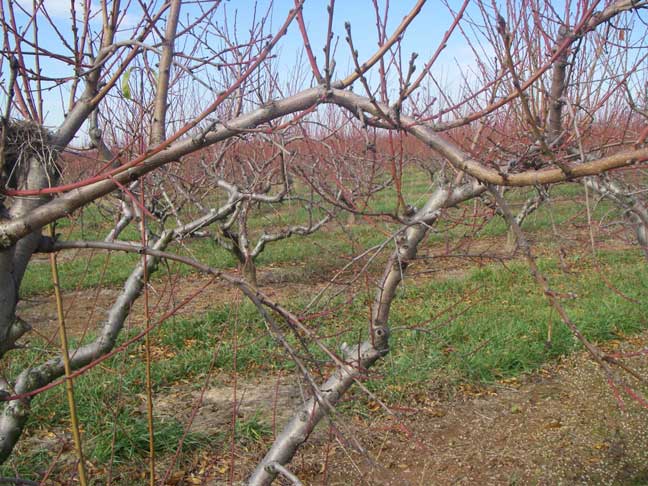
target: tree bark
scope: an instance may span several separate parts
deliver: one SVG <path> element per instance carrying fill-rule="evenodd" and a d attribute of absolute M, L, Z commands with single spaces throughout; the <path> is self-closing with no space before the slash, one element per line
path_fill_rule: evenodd
<path fill-rule="evenodd" d="M 589 177 L 582 180 L 583 184 L 597 193 L 602 196 L 613 202 L 623 210 L 625 217 L 633 228 L 639 245 L 641 246 L 647 259 L 648 259 L 648 209 L 644 203 L 626 187 L 619 181 L 615 181 L 609 180 L 605 177 Z"/>
<path fill-rule="evenodd" d="M 258 287 L 257 274 L 257 270 L 256 265 L 253 258 L 249 258 L 239 264 L 239 269 L 243 277 L 250 285 L 254 287 Z"/>
<path fill-rule="evenodd" d="M 140 262 L 125 283 L 123 291 L 108 312 L 107 318 L 103 325 L 99 336 L 95 341 L 70 352 L 70 363 L 72 369 L 78 369 L 112 350 L 119 334 L 135 300 L 139 297 L 144 285 L 144 265 Z M 9 456 L 21 434 L 30 412 L 31 396 L 7 403 L 0 418 L 0 463 L 4 462 Z M 20 373 L 14 387 L 14 393 L 18 395 L 28 393 L 42 387 L 63 375 L 64 371 L 63 361 L 61 357 L 56 357 L 39 366 L 27 369 Z M 171 240 L 172 232 L 168 232 L 155 243 L 154 248 L 160 250 L 165 248 Z M 154 272 L 159 262 L 159 258 L 152 257 L 147 259 L 147 271 L 149 275 Z"/>
<path fill-rule="evenodd" d="M 26 236 L 11 246 L 0 249 L 0 357 L 14 346 L 16 340 L 30 328 L 21 321 L 15 314 L 16 308 L 19 298 L 19 289 L 28 264 L 41 238 L 41 227 L 32 227 Z M 17 178 L 20 188 L 28 189 L 46 187 L 53 176 L 47 172 L 53 161 L 43 160 L 34 155 L 17 167 Z M 8 212 L 9 219 L 25 217 L 48 200 L 48 196 L 21 198 L 15 200 Z"/>

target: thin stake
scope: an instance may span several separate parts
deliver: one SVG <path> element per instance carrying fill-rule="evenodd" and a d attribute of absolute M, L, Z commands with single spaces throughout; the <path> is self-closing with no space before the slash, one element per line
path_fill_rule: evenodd
<path fill-rule="evenodd" d="M 153 408 L 152 386 L 151 375 L 151 343 L 150 332 L 145 333 L 145 357 L 146 379 L 147 417 L 149 437 L 149 482 L 150 486 L 155 486 L 155 458 L 154 435 Z M 150 314 L 148 284 L 147 256 L 144 252 L 142 256 L 144 287 L 144 302 L 145 328 L 148 329 L 150 325 Z M 142 244 L 145 248 L 148 245 L 146 229 L 146 213 L 142 211 L 141 222 L 141 234 Z M 142 181 L 140 193 L 140 201 L 143 208 L 144 206 L 144 181 Z"/>
<path fill-rule="evenodd" d="M 78 459 L 78 468 L 79 478 L 81 486 L 86 486 L 87 484 L 85 465 L 79 428 L 74 395 L 73 381 L 70 377 L 72 372 L 70 362 L 64 315 L 62 299 L 59 282 L 59 277 L 55 251 L 49 255 L 56 304 L 62 355 L 66 380 L 65 381 L 67 398 L 70 412 L 71 428 L 75 449 Z M 49 225 L 50 236 L 54 238 L 55 234 L 53 225 Z"/>

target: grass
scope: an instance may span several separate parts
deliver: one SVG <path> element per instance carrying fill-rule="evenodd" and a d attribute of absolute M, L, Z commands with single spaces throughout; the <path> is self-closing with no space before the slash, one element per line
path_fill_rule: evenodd
<path fill-rule="evenodd" d="M 405 296 L 395 304 L 394 313 L 398 320 L 392 324 L 413 327 L 457 302 L 451 313 L 426 325 L 433 328 L 456 314 L 451 323 L 441 326 L 432 333 L 403 330 L 394 337 L 389 378 L 393 383 L 406 381 L 425 383 L 438 375 L 439 370 L 460 381 L 488 382 L 532 371 L 554 358 L 579 349 L 580 345 L 556 316 L 523 264 L 514 264 L 505 269 L 489 266 L 471 271 L 464 278 L 456 278 L 408 289 Z M 574 292 L 578 298 L 564 302 L 566 310 L 588 339 L 599 342 L 637 332 L 647 327 L 648 304 L 643 299 L 648 282 L 640 255 L 634 252 L 610 253 L 601 256 L 603 271 L 621 292 L 642 302 L 638 305 L 610 292 L 588 257 L 572 263 L 578 265 L 579 273 L 563 275 L 556 259 L 542 258 L 539 263 L 552 282 L 552 287 L 559 292 Z M 552 345 L 548 349 L 545 344 L 549 322 L 554 326 Z M 414 306 L 412 300 L 421 301 Z"/>
<path fill-rule="evenodd" d="M 417 388 L 425 388 L 440 380 L 451 383 L 486 383 L 528 373 L 580 347 L 549 306 L 524 264 L 514 261 L 505 265 L 472 266 L 459 275 L 408 279 L 392 307 L 392 352 L 375 370 L 380 379 L 367 384 L 385 398 L 397 402 Z M 154 353 L 153 380 L 155 393 L 161 397 L 179 388 L 200 389 L 211 366 L 225 377 L 236 372 L 246 377 L 293 372 L 296 366 L 270 335 L 252 304 L 245 302 L 237 305 L 215 304 L 210 312 L 197 318 L 171 318 L 153 333 Z M 590 254 L 575 253 L 566 260 L 571 273 L 564 273 L 554 242 L 545 239 L 540 245 L 539 265 L 557 292 L 573 292 L 578 297 L 563 302 L 570 316 L 588 338 L 598 342 L 620 338 L 647 328 L 648 305 L 645 296 L 648 283 L 644 259 L 638 250 L 599 251 L 597 263 Z M 85 440 L 85 450 L 91 462 L 140 470 L 144 468 L 149 441 L 143 399 L 144 370 L 142 345 L 135 345 L 74 381 L 77 403 Z M 305 239 L 295 238 L 268 247 L 258 261 L 260 268 L 298 266 L 297 281 L 308 284 L 316 275 L 328 275 L 359 248 L 375 245 L 394 227 L 390 224 L 381 227 L 360 223 L 347 229 L 338 223 Z M 121 285 L 139 256 L 114 253 L 107 257 L 100 253 L 92 257 L 61 260 L 61 279 L 65 290 Z M 368 294 L 360 293 L 350 305 L 343 305 L 346 294 L 333 303 L 342 305 L 311 324 L 334 350 L 344 341 L 352 342 L 366 333 Z M 525 229 L 535 238 L 551 233 L 553 225 L 586 223 L 587 219 L 581 205 L 569 201 L 581 195 L 582 189 L 563 184 L 553 194 L 566 199 L 537 211 L 525 221 Z M 68 411 L 61 386 L 34 399 L 27 435 L 36 438 L 68 428 Z M 56 456 L 57 448 L 31 447 L 28 439 L 0 470 L 0 475 L 38 478 Z M 219 268 L 232 268 L 236 264 L 227 252 L 209 240 L 195 240 L 176 250 Z M 184 428 L 176 419 L 159 417 L 156 421 L 156 450 L 162 457 L 173 453 Z M 271 431 L 266 419 L 258 415 L 237 422 L 235 435 L 241 445 L 267 441 Z M 66 238 L 101 238 L 106 224 L 96 208 L 87 210 L 82 227 L 61 225 Z M 181 460 L 188 461 L 195 452 L 221 446 L 231 439 L 224 433 L 189 433 Z M 23 296 L 51 292 L 49 268 L 42 262 L 29 267 L 22 288 Z M 34 337 L 31 349 L 13 355 L 6 371 L 9 377 L 43 355 L 37 350 L 48 346 Z M 468 225 L 441 224 L 430 238 L 430 244 L 461 236 L 471 229 Z M 480 229 L 478 237 L 499 238 L 507 230 L 498 216 Z M 374 210 L 393 211 L 395 199 L 393 191 L 385 190 L 376 200 Z M 412 200 L 417 200 L 430 184 L 413 180 L 405 185 Z M 288 304 L 298 313 L 310 299 L 309 290 Z M 611 207 L 599 203 L 591 216 L 598 219 L 610 216 Z M 512 204 L 522 204 L 529 192 L 513 191 L 507 194 Z M 609 290 L 600 272 L 623 294 L 639 301 L 639 305 Z M 257 232 L 275 213 L 259 216 L 251 222 Z M 159 276 L 178 271 L 189 275 L 189 268 L 161 266 Z M 549 322 L 555 327 L 551 346 L 545 344 Z M 309 350 L 316 359 L 324 359 L 322 351 L 311 345 Z M 290 343 L 301 352 L 299 340 L 288 331 Z M 287 216 L 291 221 L 305 216 L 295 211 Z M 137 330 L 129 330 L 119 338 L 125 340 Z M 138 238 L 131 228 L 129 238 Z"/>
<path fill-rule="evenodd" d="M 272 427 L 263 419 L 259 413 L 257 413 L 247 419 L 236 422 L 235 432 L 235 436 L 244 444 L 260 443 L 265 439 L 272 435 Z"/>
<path fill-rule="evenodd" d="M 373 224 L 359 224 L 349 227 L 339 222 L 331 222 L 326 229 L 304 238 L 297 236 L 267 246 L 257 260 L 257 265 L 261 268 L 272 265 L 283 266 L 301 262 L 308 262 L 306 271 L 316 274 L 326 274 L 345 263 L 343 255 L 351 256 L 360 248 L 365 248 L 381 243 L 385 236 L 397 228 L 395 224 L 388 224 L 379 232 Z M 86 250 L 75 258 L 75 251 L 67 251 L 58 263 L 62 290 L 69 291 L 99 287 L 121 287 L 140 257 L 136 255 L 119 252 L 94 251 Z M 112 217 L 95 205 L 90 205 L 77 214 L 73 223 L 69 220 L 62 220 L 57 223 L 57 231 L 65 240 L 103 240 L 110 230 Z M 183 242 L 181 246 L 171 246 L 167 250 L 195 258 L 204 263 L 217 268 L 234 269 L 237 263 L 234 257 L 226 250 L 210 239 L 191 239 Z M 265 207 L 252 215 L 249 225 L 253 235 L 257 235 L 268 228 L 279 228 L 294 224 L 304 224 L 309 215 L 303 207 L 288 204 L 271 208 Z M 21 288 L 21 295 L 25 297 L 51 292 L 51 280 L 46 259 L 41 259 L 28 266 Z M 403 180 L 403 193 L 407 194 L 407 202 L 420 206 L 431 187 L 428 175 L 415 172 Z M 392 187 L 375 194 L 367 210 L 378 212 L 395 213 L 397 206 L 397 193 Z M 120 239 L 130 241 L 139 241 L 140 237 L 137 227 L 132 224 L 121 234 Z M 501 218 L 496 218 L 487 227 L 484 234 L 501 234 L 505 229 Z M 464 228 L 447 228 L 442 221 L 437 234 L 460 236 Z M 187 266 L 177 266 L 172 269 L 175 274 L 188 275 L 195 271 Z M 162 278 L 169 273 L 162 265 L 154 278 Z M 542 223 L 537 229 L 545 228 L 548 223 Z M 516 197 L 520 196 L 518 192 L 511 192 Z"/>
<path fill-rule="evenodd" d="M 408 385 L 426 386 L 443 374 L 444 379 L 456 382 L 487 382 L 529 372 L 549 361 L 580 347 L 557 320 L 522 264 L 512 264 L 506 269 L 492 265 L 472 270 L 462 277 L 410 283 L 394 305 L 392 324 L 395 329 L 391 353 L 378 370 L 382 380 L 368 383 L 370 387 L 395 401 L 407 395 Z M 266 332 L 254 309 L 246 302 L 235 311 L 225 305 L 196 320 L 172 319 L 153 335 L 155 348 L 160 356 L 153 368 L 154 392 L 163 395 L 181 383 L 201 384 L 213 360 L 216 369 L 229 373 L 235 370 L 249 376 L 293 370 L 294 365 Z M 117 356 L 74 382 L 89 460 L 102 464 L 112 460 L 116 466 L 138 464 L 144 468 L 148 444 L 145 416 L 141 411 L 144 371 L 140 346 L 129 350 L 125 356 Z M 623 336 L 646 328 L 647 305 L 638 306 L 611 292 L 597 276 L 590 258 L 582 257 L 571 262 L 579 273 L 563 276 L 555 258 L 542 258 L 539 265 L 557 283 L 556 290 L 572 289 L 580 298 L 565 304 L 570 314 L 589 339 L 600 341 Z M 648 282 L 638 252 L 605 252 L 599 256 L 608 277 L 623 292 L 640 300 Z M 35 400 L 29 433 L 38 436 L 40 430 L 66 428 L 68 413 L 60 388 Z M 14 457 L 0 472 L 4 475 L 15 468 L 26 477 L 31 477 L 51 461 L 55 451 L 32 450 Z M 172 452 L 183 431 L 181 423 L 169 419 L 156 422 L 156 451 L 163 455 Z M 364 329 L 366 316 L 363 304 L 356 303 L 341 316 L 333 316 L 325 331 L 336 329 L 338 325 L 356 330 L 345 335 L 346 339 Z M 269 427 L 261 417 L 255 416 L 237 424 L 236 437 L 243 444 L 262 441 L 268 437 Z M 225 433 L 218 437 L 192 433 L 185 440 L 185 458 L 202 449 L 225 443 Z M 407 330 L 403 327 L 416 327 L 441 311 L 454 305 L 452 322 L 430 333 Z M 552 348 L 544 347 L 548 321 L 554 321 L 555 329 Z M 432 329 L 446 319 L 447 315 L 426 325 Z M 238 343 L 234 363 L 234 332 Z M 24 362 L 14 360 L 13 364 L 18 370 Z M 328 345 L 337 346 L 340 340 L 331 339 Z M 33 357 L 26 353 L 20 357 L 27 361 Z"/>
<path fill-rule="evenodd" d="M 158 331 L 153 333 L 153 355 L 152 380 L 156 396 L 163 396 L 175 390 L 180 383 L 191 383 L 191 387 L 201 387 L 213 361 L 214 368 L 232 373 L 235 369 L 254 370 L 258 373 L 290 369 L 294 367 L 272 343 L 270 337 L 266 336 L 256 339 L 265 329 L 251 306 L 245 304 L 238 311 L 239 326 L 236 332 L 243 345 L 237 348 L 235 363 L 233 359 L 231 315 L 230 309 L 224 307 L 208 314 L 199 320 L 171 319 Z M 83 426 L 85 453 L 91 463 L 121 465 L 144 469 L 148 452 L 148 432 L 143 398 L 145 374 L 143 359 L 143 346 L 139 344 L 112 358 L 75 380 L 75 395 L 80 422 Z M 38 397 L 34 402 L 26 436 L 41 437 L 51 430 L 67 430 L 69 415 L 62 386 Z M 58 453 L 56 442 L 52 441 L 49 447 L 31 448 L 28 444 L 0 468 L 0 476 L 12 475 L 16 470 L 22 477 L 38 479 Z M 184 430 L 184 425 L 174 418 L 158 418 L 155 422 L 155 450 L 161 455 L 174 453 Z M 199 450 L 226 443 L 227 430 L 219 434 L 191 432 L 185 436 L 182 460 Z M 258 442 L 269 434 L 269 427 L 259 416 L 253 416 L 237 424 L 236 437 L 240 443 Z M 19 354 L 12 362 L 10 372 L 21 369 L 39 355 L 35 350 Z M 191 403 L 181 402 L 176 405 L 190 409 Z M 136 331 L 132 330 L 123 336 L 125 340 Z M 38 348 L 44 343 L 34 342 L 34 347 Z M 250 340 L 255 344 L 246 345 Z"/>

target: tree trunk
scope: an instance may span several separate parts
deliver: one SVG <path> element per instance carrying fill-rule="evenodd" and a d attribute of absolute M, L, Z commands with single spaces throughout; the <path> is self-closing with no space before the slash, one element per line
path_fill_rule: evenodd
<path fill-rule="evenodd" d="M 624 216 L 633 228 L 639 245 L 643 250 L 646 257 L 648 260 L 648 209 L 644 203 L 635 195 L 631 189 L 626 186 L 619 180 L 613 181 L 603 177 L 587 177 L 581 182 L 586 186 L 602 196 L 615 203 L 624 211 Z"/>
<path fill-rule="evenodd" d="M 507 251 L 514 251 L 517 245 L 517 238 L 515 232 L 509 227 L 507 232 L 506 247 Z"/>
<path fill-rule="evenodd" d="M 239 270 L 241 275 L 250 285 L 254 287 L 258 287 L 257 274 L 256 264 L 252 258 L 248 258 L 239 264 Z"/>
<path fill-rule="evenodd" d="M 275 478 L 278 472 L 272 466 L 276 463 L 283 466 L 289 463 L 299 448 L 308 438 L 318 423 L 343 397 L 346 391 L 377 361 L 389 352 L 389 316 L 392 303 L 409 264 L 416 256 L 419 243 L 424 239 L 429 229 L 437 220 L 441 208 L 453 206 L 483 192 L 486 187 L 469 183 L 456 188 L 442 187 L 437 188 L 424 206 L 412 219 L 411 224 L 403 228 L 397 238 L 397 248 L 389 258 L 375 296 L 372 314 L 372 324 L 369 339 L 360 344 L 349 346 L 345 342 L 342 346 L 341 353 L 344 360 L 321 386 L 315 390 L 313 396 L 298 408 L 292 418 L 277 437 L 271 448 L 252 473 L 247 482 L 248 486 L 268 486 Z"/>

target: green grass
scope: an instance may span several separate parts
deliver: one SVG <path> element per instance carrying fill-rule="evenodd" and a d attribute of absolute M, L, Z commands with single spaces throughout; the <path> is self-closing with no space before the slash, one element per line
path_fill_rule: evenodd
<path fill-rule="evenodd" d="M 433 280 L 417 284 L 409 282 L 393 306 L 391 324 L 394 329 L 391 354 L 377 367 L 382 379 L 369 382 L 370 387 L 397 400 L 407 393 L 408 385 L 427 386 L 440 378 L 454 382 L 488 382 L 529 372 L 562 355 L 581 347 L 554 315 L 523 263 L 513 263 L 504 268 L 495 264 L 474 269 L 462 277 Z M 268 333 L 252 305 L 245 302 L 235 309 L 222 305 L 200 319 L 171 319 L 152 335 L 155 348 L 170 352 L 169 356 L 157 359 L 152 369 L 155 392 L 164 396 L 181 382 L 200 387 L 211 362 L 221 372 L 232 373 L 235 369 L 244 375 L 261 375 L 293 370 L 294 364 Z M 86 453 L 92 462 L 104 463 L 113 457 L 115 464 L 145 464 L 149 444 L 143 405 L 144 369 L 141 343 L 113 358 L 75 381 L 78 410 L 86 439 Z M 571 259 L 574 274 L 563 274 L 555 258 L 543 258 L 538 262 L 558 292 L 576 292 L 579 298 L 564 302 L 571 317 L 589 339 L 602 341 L 646 329 L 647 304 L 637 305 L 611 292 L 597 275 L 590 256 Z M 643 302 L 648 281 L 641 255 L 636 251 L 602 252 L 599 257 L 607 277 L 624 293 Z M 35 399 L 27 434 L 39 435 L 39 430 L 67 428 L 68 414 L 63 391 L 61 387 Z M 345 328 L 348 332 L 326 341 L 333 348 L 362 334 L 366 326 L 366 305 L 359 301 L 331 315 L 324 324 L 323 333 Z M 52 460 L 53 451 L 31 450 L 15 456 L 0 470 L 0 474 L 8 474 L 14 467 L 28 478 Z M 156 422 L 156 447 L 160 454 L 170 453 L 182 434 L 182 425 L 170 418 Z M 262 441 L 270 431 L 263 417 L 251 417 L 236 426 L 237 439 L 245 443 Z M 185 454 L 211 446 L 224 438 L 191 433 L 186 440 Z M 20 354 L 12 362 L 12 369 L 17 370 L 34 357 L 34 351 Z M 554 338 L 552 348 L 545 347 L 547 323 L 554 322 Z M 434 321 L 425 323 L 442 310 L 454 306 L 454 310 Z M 413 331 L 406 328 L 435 329 L 431 332 Z M 451 316 L 457 316 L 447 325 L 439 325 Z M 313 347 L 313 355 L 322 359 L 322 353 Z M 297 309 L 308 299 L 292 303 Z"/>
<path fill-rule="evenodd" d="M 532 371 L 551 360 L 581 347 L 551 308 L 524 264 L 513 263 L 507 269 L 497 266 L 489 266 L 471 271 L 464 278 L 454 278 L 408 289 L 394 305 L 392 326 L 414 327 L 456 303 L 452 312 L 426 325 L 421 329 L 433 328 L 456 314 L 456 319 L 430 333 L 403 329 L 395 333 L 392 343 L 393 352 L 388 360 L 388 381 L 395 383 L 425 383 L 442 374 L 459 381 L 488 382 Z M 539 259 L 540 268 L 549 276 L 554 291 L 575 293 L 577 298 L 563 302 L 568 314 L 589 340 L 599 342 L 640 331 L 648 326 L 648 304 L 645 297 L 648 280 L 640 252 L 605 252 L 599 255 L 606 277 L 624 294 L 642 302 L 638 305 L 612 292 L 598 275 L 589 256 L 571 261 L 578 273 L 563 274 L 556 259 L 549 258 Z M 550 321 L 554 329 L 551 348 L 544 346 Z"/>
<path fill-rule="evenodd" d="M 307 237 L 295 236 L 289 239 L 269 244 L 257 260 L 257 265 L 262 268 L 272 265 L 283 265 L 299 262 L 308 262 L 310 275 L 326 273 L 342 263 L 341 255 L 352 255 L 355 248 L 364 248 L 380 243 L 385 235 L 398 227 L 392 223 L 383 223 L 384 231 L 377 231 L 374 225 L 361 223 L 345 228 L 332 221 L 325 229 Z M 101 286 L 120 287 L 138 260 L 139 256 L 117 252 L 94 251 L 90 257 L 86 251 L 83 258 L 62 259 L 59 264 L 62 288 L 67 291 Z M 577 184 L 562 184 L 552 188 L 552 197 L 558 201 L 546 204 L 528 217 L 523 228 L 530 233 L 550 234 L 553 226 L 569 222 L 585 224 L 587 220 L 583 199 L 583 188 Z M 94 204 L 77 213 L 73 224 L 69 219 L 57 222 L 57 231 L 66 239 L 103 240 L 112 226 L 114 217 Z M 290 203 L 282 205 L 263 206 L 261 210 L 252 212 L 249 224 L 253 242 L 261 232 L 294 224 L 303 224 L 308 221 L 308 213 L 300 204 Z M 205 239 L 185 240 L 180 248 L 171 246 L 168 250 L 193 257 L 214 267 L 230 269 L 237 267 L 232 255 L 213 241 Z M 402 191 L 408 204 L 421 207 L 432 187 L 429 176 L 418 169 L 407 172 L 402 182 Z M 51 277 L 44 260 L 29 265 L 21 289 L 21 295 L 28 296 L 51 291 Z M 458 225 L 442 218 L 432 233 L 431 241 L 440 241 L 472 232 L 473 221 Z M 374 195 L 367 210 L 378 212 L 394 213 L 399 203 L 395 187 L 389 187 Z M 504 235 L 508 228 L 501 217 L 494 217 L 475 235 L 491 237 Z M 514 211 L 519 209 L 527 198 L 535 193 L 533 189 L 512 189 L 505 194 Z M 619 216 L 605 200 L 594 207 L 592 216 L 594 220 Z M 124 240 L 138 241 L 140 237 L 136 225 L 131 224 L 119 238 Z M 188 275 L 194 271 L 186 267 L 176 267 L 173 271 Z M 155 278 L 166 275 L 163 265 Z M 166 226 L 173 226 L 170 220 Z M 69 250 L 66 255 L 74 255 Z"/>
<path fill-rule="evenodd" d="M 175 390 L 180 382 L 190 389 L 202 387 L 212 361 L 216 370 L 232 372 L 236 369 L 265 373 L 293 369 L 294 365 L 273 343 L 252 306 L 243 303 L 235 317 L 229 308 L 218 309 L 198 320 L 170 319 L 158 330 L 153 332 L 154 352 L 158 350 L 162 355 L 155 360 L 152 370 L 153 391 L 160 397 Z M 75 380 L 75 396 L 80 422 L 83 428 L 85 452 L 89 460 L 96 464 L 105 464 L 112 460 L 116 466 L 120 464 L 145 468 L 148 451 L 148 432 L 144 400 L 145 368 L 143 362 L 143 345 L 138 343 Z M 26 433 L 38 437 L 47 430 L 68 430 L 69 413 L 62 386 L 38 396 L 34 401 Z M 57 450 L 29 449 L 14 455 L 11 460 L 0 468 L 0 475 L 11 475 L 15 469 L 26 478 L 37 478 L 52 461 Z M 171 418 L 158 418 L 155 422 L 155 447 L 158 454 L 163 455 L 173 453 L 184 430 L 181 423 Z M 236 435 L 239 441 L 246 443 L 261 441 L 269 432 L 269 427 L 261 417 L 253 416 L 237 424 Z M 224 443 L 227 434 L 199 433 L 190 432 L 184 440 L 184 458 L 197 450 Z M 17 356 L 11 363 L 10 373 L 21 369 L 39 355 L 39 351 L 28 351 Z M 233 348 L 234 332 L 241 344 L 237 348 L 235 362 Z M 184 401 L 175 405 L 189 411 L 192 404 Z M 125 332 L 122 341 L 132 336 L 135 331 Z M 239 323 L 233 327 L 231 319 L 236 319 Z M 44 343 L 34 342 L 38 349 Z M 80 344 L 73 339 L 72 346 Z"/>
<path fill-rule="evenodd" d="M 259 267 L 308 263 L 303 270 L 303 278 L 325 274 L 345 263 L 343 256 L 353 254 L 354 246 L 349 237 L 349 232 L 359 244 L 371 246 L 380 243 L 383 239 L 383 235 L 366 225 L 351 230 L 341 228 L 337 223 L 331 223 L 327 229 L 306 237 L 296 236 L 267 246 L 256 261 Z M 61 286 L 64 292 L 99 287 L 121 287 L 141 257 L 138 255 L 115 251 L 111 252 L 98 250 L 89 255 L 86 251 L 81 258 L 61 258 L 58 264 Z M 194 239 L 183 242 L 182 246 L 172 245 L 166 250 L 188 256 L 213 267 L 223 269 L 234 269 L 237 265 L 235 258 L 217 243 L 209 239 Z M 21 288 L 21 296 L 29 296 L 52 292 L 51 275 L 48 260 L 42 259 L 32 262 L 28 267 Z M 193 268 L 183 265 L 171 264 L 173 274 L 188 275 L 196 272 Z M 161 265 L 152 278 L 157 279 L 163 278 L 170 273 L 166 265 Z M 95 239 L 96 235 L 89 235 L 87 239 Z M 66 255 L 73 255 L 72 251 L 67 251 Z M 252 224 L 261 224 L 255 220 Z M 74 239 L 74 235 L 66 238 Z"/>
<path fill-rule="evenodd" d="M 145 416 L 133 418 L 131 410 L 124 410 L 122 413 L 113 417 L 113 427 L 100 430 L 89 442 L 90 455 L 91 459 L 101 464 L 107 464 L 112 458 L 114 465 L 125 464 L 131 464 L 134 460 L 143 463 L 149 448 L 149 436 L 147 420 Z M 184 426 L 175 419 L 156 419 L 154 423 L 154 447 L 156 454 L 170 454 L 176 451 L 178 444 L 184 433 Z M 184 452 L 189 452 L 206 446 L 216 441 L 214 437 L 204 433 L 189 432 L 185 437 L 183 443 Z"/>
<path fill-rule="evenodd" d="M 272 434 L 272 428 L 258 413 L 244 420 L 237 421 L 235 427 L 235 437 L 245 444 L 252 444 L 261 442 Z"/>
<path fill-rule="evenodd" d="M 108 254 L 104 252 L 96 252 L 94 256 L 61 261 L 58 266 L 62 290 L 68 291 L 91 288 L 99 286 L 114 286 L 122 284 L 126 280 L 140 257 L 138 255 L 115 252 Z M 28 267 L 21 288 L 21 296 L 28 296 L 52 292 L 52 278 L 48 259 L 30 263 Z"/>

